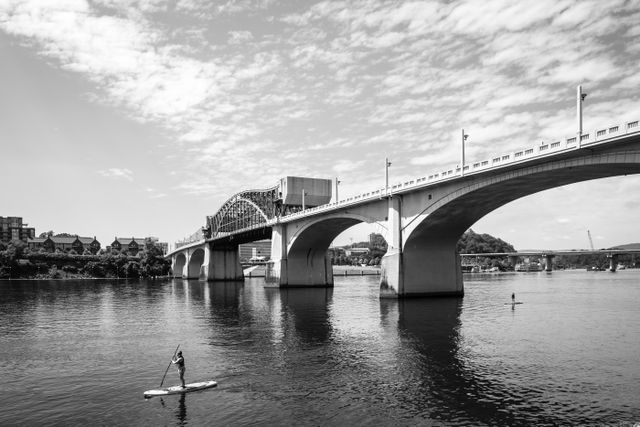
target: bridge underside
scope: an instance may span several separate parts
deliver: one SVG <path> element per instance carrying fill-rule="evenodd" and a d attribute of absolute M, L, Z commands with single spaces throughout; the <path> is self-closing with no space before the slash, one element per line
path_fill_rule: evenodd
<path fill-rule="evenodd" d="M 407 227 L 397 232 L 401 239 L 407 239 L 390 245 L 390 249 L 383 259 L 383 271 L 381 285 L 381 295 L 391 297 L 454 295 L 463 295 L 463 285 L 459 254 L 456 250 L 457 242 L 464 232 L 485 215 L 514 200 L 545 190 L 579 182 L 609 177 L 640 173 L 640 153 L 627 151 L 620 153 L 594 154 L 575 161 L 551 163 L 543 167 L 534 167 L 477 182 L 469 178 L 467 186 L 456 190 L 459 194 L 450 201 L 430 209 L 424 209 L 425 201 L 418 196 L 403 196 L 403 202 L 391 203 L 389 218 L 400 217 L 411 217 L 422 208 L 424 217 L 412 230 Z"/>
<path fill-rule="evenodd" d="M 266 278 L 267 282 L 273 285 L 281 287 L 333 287 L 333 273 L 331 261 L 327 251 L 331 243 L 340 233 L 361 221 L 351 218 L 335 218 L 317 222 L 295 237 L 292 241 L 288 238 L 290 234 L 295 232 L 295 227 L 284 225 L 275 226 L 272 237 L 272 260 L 268 267 Z"/>

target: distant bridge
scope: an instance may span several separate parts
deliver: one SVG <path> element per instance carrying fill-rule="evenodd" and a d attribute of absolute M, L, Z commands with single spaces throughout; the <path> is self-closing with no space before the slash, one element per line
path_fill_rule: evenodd
<path fill-rule="evenodd" d="M 539 250 L 495 253 L 460 254 L 460 257 L 465 258 L 492 257 L 508 257 L 511 263 L 515 265 L 516 260 L 521 257 L 539 257 L 545 259 L 545 267 L 546 271 L 553 271 L 553 259 L 557 256 L 597 255 L 605 255 L 609 260 L 609 271 L 616 271 L 618 263 L 618 256 L 626 254 L 640 254 L 640 249 L 609 249 L 591 250 L 579 249 L 577 250 Z"/>
<path fill-rule="evenodd" d="M 486 160 L 461 165 L 383 188 L 376 189 L 336 202 L 306 209 L 303 190 L 302 203 L 297 206 L 286 206 L 278 202 L 278 187 L 239 193 L 228 200 L 215 215 L 207 217 L 207 225 L 194 236 L 167 255 L 172 259 L 173 273 L 179 277 L 212 280 L 243 280 L 237 249 L 239 244 L 270 237 L 272 241 L 272 260 L 268 266 L 266 280 L 274 286 L 333 286 L 333 273 L 326 249 L 336 237 L 351 226 L 363 222 L 376 225 L 388 244 L 388 250 L 382 261 L 381 296 L 400 297 L 431 295 L 463 295 L 463 288 L 460 255 L 456 253 L 456 244 L 463 233 L 478 220 L 494 210 L 512 201 L 548 189 L 589 180 L 640 173 L 640 128 L 637 120 L 597 129 L 592 132 L 494 156 Z M 308 200 L 308 206 L 316 205 Z"/>

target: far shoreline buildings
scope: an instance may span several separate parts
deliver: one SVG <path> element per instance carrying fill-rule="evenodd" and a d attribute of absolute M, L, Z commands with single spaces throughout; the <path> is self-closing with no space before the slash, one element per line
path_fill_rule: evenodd
<path fill-rule="evenodd" d="M 0 243 L 7 245 L 10 241 L 14 241 L 18 240 L 26 243 L 30 239 L 35 238 L 35 227 L 28 227 L 28 224 L 24 223 L 22 217 L 4 217 L 0 216 Z"/>
<path fill-rule="evenodd" d="M 23 222 L 23 218 L 14 216 L 4 217 L 0 216 L 0 251 L 13 241 L 19 241 L 25 243 L 30 251 L 73 253 L 80 255 L 97 254 L 102 248 L 101 243 L 95 237 L 86 237 L 64 233 L 57 235 L 48 234 L 41 237 L 36 237 L 35 228 Z M 164 255 L 168 250 L 168 243 L 159 241 L 158 237 L 146 237 L 142 238 L 130 237 L 115 237 L 114 241 L 104 249 L 107 253 L 115 251 L 133 256 L 144 250 L 147 245 L 151 243 L 160 248 Z"/>

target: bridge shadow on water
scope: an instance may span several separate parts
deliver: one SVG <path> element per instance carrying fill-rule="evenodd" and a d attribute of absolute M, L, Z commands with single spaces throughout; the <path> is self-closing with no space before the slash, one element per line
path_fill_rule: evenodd
<path fill-rule="evenodd" d="M 411 369 L 419 373 L 415 391 L 404 404 L 432 420 L 438 420 L 448 424 L 527 425 L 558 425 L 563 420 L 544 417 L 542 408 L 537 408 L 529 403 L 517 384 L 510 384 L 506 387 L 502 372 L 491 372 L 477 366 L 473 350 L 469 348 L 461 334 L 462 328 L 461 317 L 463 300 L 459 298 L 426 298 L 394 301 L 381 300 L 381 311 L 389 310 L 386 305 L 398 304 L 398 331 L 403 341 L 403 347 L 414 350 L 413 356 L 399 364 L 411 363 Z"/>
<path fill-rule="evenodd" d="M 284 331 L 294 332 L 300 344 L 313 344 L 325 343 L 329 341 L 331 334 L 331 324 L 329 320 L 329 311 L 333 296 L 333 288 L 294 289 L 281 289 L 277 291 L 282 311 L 283 321 L 288 324 Z M 267 295 L 274 296 L 273 293 L 267 292 Z"/>

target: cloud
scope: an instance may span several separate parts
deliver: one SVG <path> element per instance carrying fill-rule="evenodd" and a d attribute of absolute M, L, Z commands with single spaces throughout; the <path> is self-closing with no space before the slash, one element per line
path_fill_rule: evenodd
<path fill-rule="evenodd" d="M 133 172 L 126 168 L 110 168 L 110 169 L 98 171 L 100 175 L 104 176 L 104 177 L 120 179 L 125 179 L 129 181 L 133 181 Z"/>
<path fill-rule="evenodd" d="M 357 161 L 343 160 L 339 160 L 332 168 L 333 172 L 339 173 L 351 171 L 356 170 L 363 165 L 364 161 L 363 160 Z"/>
<path fill-rule="evenodd" d="M 640 89 L 637 68 L 640 52 L 637 24 L 640 8 L 632 2 L 610 1 L 540 0 L 536 2 L 488 1 L 325 1 L 287 5 L 267 0 L 214 2 L 147 0 L 56 1 L 8 0 L 0 4 L 0 30 L 22 45 L 44 57 L 48 63 L 86 81 L 95 95 L 92 99 L 137 122 L 157 129 L 172 143 L 170 169 L 179 170 L 183 192 L 224 199 L 231 189 L 249 188 L 280 176 L 308 173 L 316 177 L 328 171 L 366 182 L 374 173 L 370 166 L 386 156 L 394 159 L 394 173 L 397 177 L 422 175 L 430 168 L 451 167 L 460 161 L 459 130 L 468 131 L 467 161 L 483 160 L 495 154 L 574 134 L 576 84 L 583 84 L 589 96 L 585 105 L 585 128 L 633 117 L 639 111 Z M 133 180 L 132 172 L 117 168 L 100 171 L 103 176 Z"/>
<path fill-rule="evenodd" d="M 249 41 L 253 39 L 253 34 L 249 31 L 244 30 L 246 31 L 230 31 L 229 34 L 229 43 L 232 44 L 238 44 L 243 43 Z"/>

